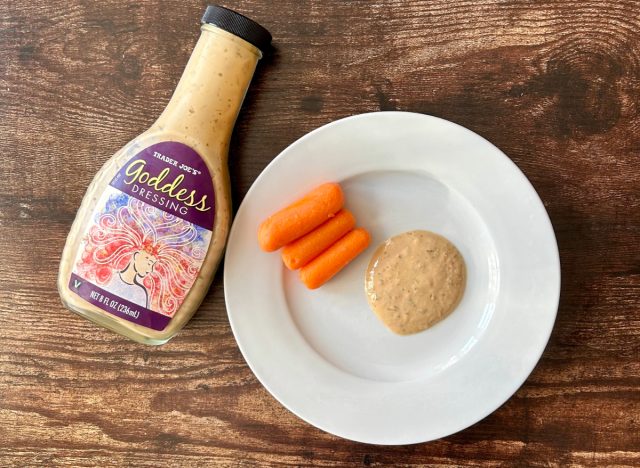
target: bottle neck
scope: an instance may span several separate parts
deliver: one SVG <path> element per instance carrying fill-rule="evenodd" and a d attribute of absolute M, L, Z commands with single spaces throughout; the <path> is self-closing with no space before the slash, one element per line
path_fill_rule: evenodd
<path fill-rule="evenodd" d="M 170 101 L 152 128 L 160 132 L 182 136 L 188 142 L 206 148 L 208 153 L 226 157 L 229 143 L 235 122 L 258 61 L 262 55 L 257 48 L 236 36 L 212 25 L 206 24 L 201 27 L 202 32 Z"/>

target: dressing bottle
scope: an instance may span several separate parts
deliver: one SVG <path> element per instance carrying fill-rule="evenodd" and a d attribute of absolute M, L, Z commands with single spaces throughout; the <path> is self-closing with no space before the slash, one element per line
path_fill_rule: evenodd
<path fill-rule="evenodd" d="M 58 287 L 63 304 L 75 313 L 141 343 L 161 344 L 172 338 L 194 314 L 206 294 L 223 253 L 231 218 L 230 187 L 227 163 L 229 143 L 236 118 L 258 62 L 271 40 L 269 32 L 253 21 L 233 11 L 217 6 L 208 6 L 202 19 L 201 34 L 171 100 L 155 123 L 113 155 L 96 174 L 85 195 L 69 233 L 60 263 Z"/>

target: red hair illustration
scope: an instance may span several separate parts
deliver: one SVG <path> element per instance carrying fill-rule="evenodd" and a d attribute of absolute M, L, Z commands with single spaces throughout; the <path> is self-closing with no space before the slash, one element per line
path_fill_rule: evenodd
<path fill-rule="evenodd" d="M 168 316 L 174 315 L 197 277 L 209 243 L 211 232 L 129 196 L 119 194 L 109 198 L 103 211 L 98 214 L 84 241 L 84 248 L 76 264 L 76 273 L 100 286 L 108 284 L 114 275 L 120 274 L 130 267 L 136 270 L 136 284 L 144 288 L 148 295 L 148 305 L 150 309 Z"/>

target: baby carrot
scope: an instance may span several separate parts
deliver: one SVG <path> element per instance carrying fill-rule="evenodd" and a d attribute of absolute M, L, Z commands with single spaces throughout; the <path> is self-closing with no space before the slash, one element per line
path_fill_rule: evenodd
<path fill-rule="evenodd" d="M 370 241 L 370 237 L 367 231 L 361 228 L 358 228 L 350 232 L 305 266 L 300 271 L 300 278 L 305 285 L 310 289 L 316 289 L 322 285 L 330 279 L 342 269 L 359 254 L 366 249 Z"/>
<path fill-rule="evenodd" d="M 343 209 L 332 218 L 302 237 L 285 246 L 282 251 L 282 259 L 287 268 L 294 270 L 302 267 L 308 263 L 332 245 L 343 236 L 353 229 L 355 225 L 355 219 L 350 211 Z"/>
<path fill-rule="evenodd" d="M 312 190 L 299 200 L 270 216 L 260 225 L 258 233 L 259 244 L 262 250 L 269 252 L 274 251 L 308 233 L 326 221 L 342 208 L 344 201 L 344 195 L 339 185 L 335 183 L 325 183 Z"/>

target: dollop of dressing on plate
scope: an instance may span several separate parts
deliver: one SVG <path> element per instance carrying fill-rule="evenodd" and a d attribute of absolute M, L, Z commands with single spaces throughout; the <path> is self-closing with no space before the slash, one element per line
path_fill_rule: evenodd
<path fill-rule="evenodd" d="M 425 330 L 447 317 L 461 301 L 466 285 L 466 268 L 464 260 L 457 248 L 444 237 L 429 231 L 415 230 L 392 237 L 377 248 L 366 271 L 365 288 L 369 305 L 381 321 L 392 331 L 401 335 L 409 335 Z"/>

